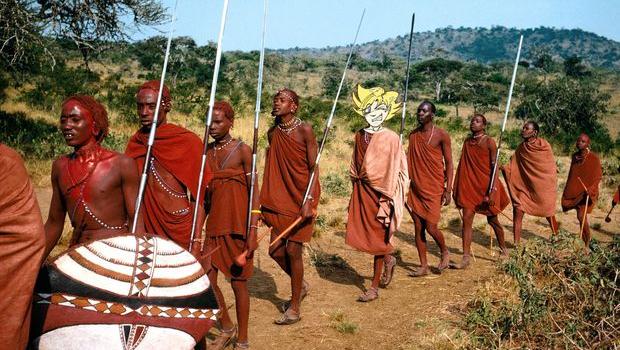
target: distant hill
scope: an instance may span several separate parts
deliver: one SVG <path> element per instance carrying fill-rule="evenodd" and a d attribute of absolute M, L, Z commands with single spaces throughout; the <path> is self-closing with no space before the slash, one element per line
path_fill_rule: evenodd
<path fill-rule="evenodd" d="M 533 52 L 544 47 L 555 59 L 562 59 L 575 55 L 581 57 L 589 64 L 596 67 L 602 67 L 614 69 L 620 69 L 620 43 L 595 34 L 578 29 L 559 29 L 544 27 L 521 30 L 499 26 L 489 28 L 455 28 L 449 27 L 431 31 L 414 33 L 413 40 L 413 59 L 417 61 L 437 57 L 462 60 L 467 61 L 472 60 L 482 63 L 489 63 L 497 61 L 513 60 L 516 52 L 519 34 L 524 34 L 524 40 L 522 57 L 526 60 L 532 60 Z M 361 44 L 358 52 L 363 57 L 373 59 L 379 59 L 385 54 L 406 57 L 408 46 L 408 34 L 381 41 L 378 40 Z M 336 54 L 346 54 L 348 48 L 340 46 L 316 49 L 312 48 L 296 48 L 276 51 L 285 55 L 297 55 L 306 54 L 313 57 L 321 57 Z"/>

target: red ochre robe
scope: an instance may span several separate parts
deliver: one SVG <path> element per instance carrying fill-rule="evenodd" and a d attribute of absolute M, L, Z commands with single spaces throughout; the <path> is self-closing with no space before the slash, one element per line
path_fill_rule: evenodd
<path fill-rule="evenodd" d="M 398 135 L 390 130 L 385 129 L 374 134 L 366 134 L 369 144 L 365 143 L 364 129 L 355 134 L 355 145 L 350 170 L 350 174 L 353 184 L 353 188 L 348 210 L 348 217 L 346 231 L 345 242 L 354 248 L 375 255 L 383 255 L 392 253 L 394 248 L 391 242 L 391 238 L 401 222 L 408 183 L 406 159 Z"/>
<path fill-rule="evenodd" d="M 461 156 L 454 181 L 453 196 L 455 203 L 458 208 L 465 208 L 473 210 L 477 213 L 489 216 L 495 216 L 505 209 L 509 202 L 509 198 L 503 185 L 499 179 L 499 173 L 496 173 L 494 188 L 490 196 L 493 203 L 492 207 L 482 205 L 484 195 L 486 194 L 491 175 L 491 166 L 490 162 L 491 156 L 487 142 L 495 147 L 495 141 L 491 138 L 485 135 L 475 145 L 470 142 L 471 138 L 466 140 L 463 144 Z"/>
<path fill-rule="evenodd" d="M 305 145 L 300 143 L 275 126 L 272 134 L 269 148 L 267 150 L 264 175 L 260 196 L 260 202 L 265 223 L 272 228 L 272 235 L 281 233 L 294 221 L 299 217 L 301 206 L 310 177 L 310 168 L 314 165 L 309 162 Z M 285 238 L 289 240 L 302 243 L 310 241 L 313 233 L 314 219 L 304 221 Z M 314 183 L 313 204 L 315 210 L 318 205 L 320 194 L 319 172 L 316 168 Z"/>
<path fill-rule="evenodd" d="M 0 292 L 2 296 L 0 300 L 0 349 L 25 349 L 28 343 L 33 292 L 36 278 L 43 259 L 45 244 L 45 236 L 41 214 L 32 184 L 24 166 L 23 160 L 14 150 L 0 143 Z"/>
<path fill-rule="evenodd" d="M 158 164 L 171 174 L 190 191 L 192 197 L 196 198 L 201 162 L 203 144 L 199 137 L 192 132 L 182 127 L 167 123 L 157 127 L 152 153 Z M 167 208 L 167 203 L 157 200 L 153 189 L 148 183 L 144 192 L 143 206 L 143 214 L 146 232 L 169 238 L 187 250 L 189 245 L 194 208 L 190 205 L 190 210 L 180 214 L 173 214 L 171 209 Z M 145 160 L 148 138 L 148 134 L 138 131 L 130 139 L 125 153 L 136 160 L 140 172 L 142 172 Z M 201 203 L 205 197 L 206 186 L 211 178 L 211 171 L 206 164 L 200 199 Z"/>
<path fill-rule="evenodd" d="M 440 218 L 441 204 L 441 198 L 444 192 L 445 174 L 445 168 L 442 150 L 440 147 L 435 148 L 428 144 L 428 136 L 422 135 L 420 132 L 414 131 L 409 135 L 409 145 L 407 161 L 408 165 L 409 177 L 411 181 L 411 185 L 409 193 L 407 197 L 407 205 L 411 211 L 431 224 L 437 224 Z"/>
<path fill-rule="evenodd" d="M 215 170 L 212 177 L 207 194 L 207 204 L 209 211 L 206 224 L 207 242 L 208 248 L 213 250 L 216 246 L 220 246 L 211 257 L 212 264 L 229 278 L 241 280 L 246 280 L 252 276 L 253 270 L 253 259 L 248 259 L 244 268 L 233 264 L 234 258 L 240 255 L 246 247 L 247 233 L 247 215 L 249 196 L 249 190 L 247 176 L 243 168 L 227 168 L 220 170 Z M 255 235 L 247 248 L 254 250 L 257 246 Z M 208 157 L 209 164 L 211 169 L 219 169 L 212 158 Z"/>
<path fill-rule="evenodd" d="M 514 207 L 518 208 L 527 214 L 540 217 L 550 217 L 555 215 L 555 209 L 557 186 L 557 169 L 550 144 L 545 139 L 538 138 L 530 142 L 524 141 L 517 148 L 509 163 L 504 169 L 504 174 L 509 191 Z"/>
<path fill-rule="evenodd" d="M 575 157 L 579 154 L 574 154 L 572 158 L 570 170 L 563 193 L 561 203 L 563 211 L 574 209 L 579 205 L 585 205 L 586 195 L 585 189 L 579 180 L 580 178 L 590 194 L 590 200 L 588 204 L 588 213 L 591 213 L 599 195 L 599 185 L 602 178 L 602 169 L 600 159 L 595 153 L 589 152 L 581 162 Z"/>

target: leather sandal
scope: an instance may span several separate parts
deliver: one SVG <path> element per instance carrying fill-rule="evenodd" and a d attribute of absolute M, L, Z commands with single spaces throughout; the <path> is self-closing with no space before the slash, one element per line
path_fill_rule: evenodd
<path fill-rule="evenodd" d="M 237 333 L 237 327 L 233 325 L 233 328 L 226 330 L 222 329 L 219 334 L 213 341 L 208 344 L 208 348 L 211 350 L 220 350 L 226 348 L 230 344 Z"/>
<path fill-rule="evenodd" d="M 372 287 L 367 290 L 367 291 L 363 293 L 358 297 L 357 301 L 362 302 L 369 302 L 374 300 L 378 298 L 378 288 Z"/>
<path fill-rule="evenodd" d="M 300 315 L 295 313 L 290 307 L 289 309 L 284 312 L 279 319 L 277 319 L 273 322 L 277 325 L 291 325 L 300 321 L 301 320 L 301 316 Z"/>

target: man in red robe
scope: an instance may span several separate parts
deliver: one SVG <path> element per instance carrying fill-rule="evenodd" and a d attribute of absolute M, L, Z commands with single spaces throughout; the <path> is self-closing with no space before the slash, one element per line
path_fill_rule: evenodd
<path fill-rule="evenodd" d="M 557 169 L 551 146 L 547 141 L 539 137 L 539 125 L 533 121 L 529 121 L 524 124 L 521 134 L 523 141 L 517 148 L 511 158 L 510 163 L 502 168 L 513 206 L 513 220 L 514 244 L 518 245 L 520 241 L 523 217 L 525 213 L 540 217 L 545 217 L 550 224 L 553 233 L 557 233 L 557 222 L 555 218 L 555 202 L 557 187 Z"/>
<path fill-rule="evenodd" d="M 599 185 L 602 178 L 602 169 L 599 157 L 594 153 L 590 151 L 590 140 L 589 136 L 585 134 L 581 134 L 576 141 L 577 152 L 572 155 L 571 164 L 568 176 L 562 197 L 561 204 L 564 212 L 575 209 L 577 213 L 577 217 L 581 228 L 583 225 L 583 230 L 580 235 L 584 242 L 586 247 L 589 247 L 591 235 L 589 226 L 585 212 L 591 213 L 598 198 L 599 194 Z M 587 197 L 589 198 L 586 204 Z"/>
<path fill-rule="evenodd" d="M 302 205 L 303 200 L 318 153 L 318 145 L 311 125 L 295 117 L 299 104 L 298 94 L 289 89 L 280 89 L 274 97 L 272 113 L 275 118 L 275 125 L 268 130 L 269 147 L 266 154 L 265 171 L 260 195 L 260 199 L 263 221 L 272 228 L 271 237 L 272 242 L 301 215 L 302 220 L 290 233 L 271 246 L 269 254 L 291 278 L 291 301 L 283 304 L 283 315 L 274 322 L 280 325 L 294 324 L 300 320 L 300 305 L 302 298 L 307 295 L 310 286 L 303 279 L 303 244 L 311 240 L 320 193 L 319 176 L 317 168 L 308 200 Z"/>
<path fill-rule="evenodd" d="M 32 184 L 19 154 L 7 146 L 0 144 L 0 292 L 2 296 L 0 300 L 0 348 L 25 350 L 28 343 L 33 292 L 38 271 L 44 256 L 45 244 L 45 238 L 41 214 Z"/>
<path fill-rule="evenodd" d="M 409 276 L 416 277 L 423 276 L 429 274 L 429 269 L 427 260 L 426 231 L 430 234 L 439 246 L 441 251 L 441 261 L 437 267 L 440 272 L 449 266 L 449 252 L 443 234 L 438 228 L 441 206 L 447 206 L 451 198 L 453 175 L 453 167 L 451 151 L 451 141 L 449 135 L 446 131 L 435 126 L 433 120 L 436 110 L 434 104 L 429 101 L 423 101 L 417 109 L 417 118 L 419 125 L 409 136 L 408 164 L 411 187 L 408 195 L 407 206 L 414 222 L 416 247 L 418 251 L 421 267 Z"/>
<path fill-rule="evenodd" d="M 156 133 L 148 169 L 148 178 L 144 196 L 142 213 L 147 232 L 169 238 L 185 249 L 189 248 L 195 202 L 197 192 L 203 144 L 199 137 L 187 129 L 167 122 L 167 114 L 171 109 L 171 98 L 168 87 L 163 85 L 162 98 L 156 129 Z M 143 171 L 150 129 L 153 122 L 159 89 L 159 81 L 148 81 L 139 88 L 136 96 L 137 106 L 137 113 L 140 119 L 141 127 L 129 140 L 125 153 L 136 161 L 139 170 Z M 200 232 L 204 222 L 204 206 L 199 202 L 200 207 L 195 240 L 192 254 L 198 256 L 201 243 Z M 204 191 L 211 176 L 211 172 L 207 167 L 202 188 Z M 199 197 L 204 199 L 204 193 Z"/>
<path fill-rule="evenodd" d="M 60 129 L 67 145 L 74 147 L 74 152 L 56 159 L 52 166 L 51 182 L 53 191 L 48 218 L 45 224 L 46 240 L 46 250 L 45 257 L 49 254 L 61 236 L 64 227 L 65 217 L 67 212 L 74 228 L 71 245 L 109 237 L 130 232 L 129 226 L 133 219 L 138 183 L 138 173 L 133 159 L 124 155 L 102 147 L 101 143 L 108 134 L 108 121 L 106 109 L 92 97 L 83 95 L 74 95 L 63 102 L 60 120 Z M 143 232 L 143 222 L 139 221 L 137 232 Z"/>
<path fill-rule="evenodd" d="M 496 175 L 493 186 L 490 186 L 491 177 L 496 161 L 497 146 L 494 140 L 485 133 L 487 122 L 486 118 L 480 114 L 476 114 L 471 119 L 470 126 L 471 136 L 464 141 L 461 156 L 455 177 L 453 198 L 457 207 L 463 211 L 462 235 L 463 251 L 463 256 L 461 264 L 451 266 L 460 269 L 467 268 L 470 263 L 473 219 L 476 213 L 486 215 L 488 224 L 493 228 L 503 257 L 507 255 L 503 228 L 500 223 L 497 216 L 509 203 L 509 198 L 502 184 Z"/>
<path fill-rule="evenodd" d="M 249 231 L 247 220 L 252 164 L 252 149 L 240 140 L 233 139 L 229 132 L 234 122 L 234 112 L 230 104 L 224 101 L 217 101 L 214 105 L 210 134 L 215 141 L 208 146 L 207 159 L 213 176 L 208 186 L 206 211 L 208 215 L 206 225 L 207 243 L 208 251 L 216 249 L 211 257 L 212 268 L 208 274 L 220 306 L 219 320 L 221 327 L 219 335 L 208 349 L 222 349 L 231 342 L 237 330 L 229 315 L 223 295 L 218 283 L 218 271 L 222 272 L 231 283 L 235 298 L 235 303 L 238 326 L 238 333 L 235 349 L 249 348 L 248 337 L 248 326 L 250 302 L 247 283 L 253 272 L 253 251 L 257 248 L 256 235 L 258 216 L 258 197 L 254 196 L 253 212 Z M 248 259 L 243 266 L 238 265 L 235 259 L 247 250 Z"/>
<path fill-rule="evenodd" d="M 391 280 L 397 259 L 391 255 L 394 249 L 391 240 L 401 221 L 408 183 L 406 159 L 398 135 L 392 131 L 383 127 L 383 122 L 400 111 L 400 104 L 395 102 L 398 94 L 391 91 L 386 92 L 378 87 L 366 89 L 358 85 L 353 97 L 357 112 L 366 119 L 368 126 L 355 134 L 355 144 L 350 169 L 350 174 L 353 184 L 353 188 L 349 205 L 345 242 L 357 250 L 373 255 L 373 277 L 371 285 L 357 300 L 363 302 L 368 302 L 378 298 L 378 286 L 387 287 Z M 385 264 L 385 278 L 381 279 Z"/>

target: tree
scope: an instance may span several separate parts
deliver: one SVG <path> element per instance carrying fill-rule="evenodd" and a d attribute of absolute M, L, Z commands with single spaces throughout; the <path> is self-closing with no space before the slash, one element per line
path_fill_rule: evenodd
<path fill-rule="evenodd" d="M 453 72 L 461 69 L 463 65 L 460 61 L 448 60 L 441 58 L 434 58 L 417 64 L 412 68 L 415 72 L 424 74 L 428 76 L 434 84 L 435 96 L 438 101 L 441 93 L 441 85 L 446 78 Z"/>
<path fill-rule="evenodd" d="M 543 133 L 559 140 L 563 140 L 562 144 L 571 147 L 575 138 L 582 132 L 588 133 L 595 143 L 601 144 L 610 142 L 610 136 L 600 121 L 602 115 L 606 113 L 609 105 L 610 95 L 602 92 L 592 82 L 564 77 L 546 82 L 535 83 L 525 87 L 520 98 L 520 102 L 515 111 L 516 117 L 525 120 L 530 119 L 538 122 Z"/>
<path fill-rule="evenodd" d="M 1 33 L 4 44 L 9 43 L 13 48 L 5 53 L 17 58 L 23 57 L 24 49 L 15 49 L 16 45 L 41 45 L 40 39 L 44 33 L 53 37 L 69 39 L 74 43 L 82 55 L 85 66 L 88 68 L 89 60 L 93 53 L 105 48 L 105 43 L 116 42 L 129 39 L 129 30 L 163 23 L 166 18 L 165 9 L 159 0 L 35 0 L 6 0 L 1 2 L 0 12 L 3 18 L 0 22 L 2 26 Z M 13 31 L 19 31 L 18 35 L 9 35 Z M 5 51 L 4 45 L 2 49 L 3 56 Z M 9 15 L 6 21 L 5 14 Z"/>
<path fill-rule="evenodd" d="M 333 67 L 328 69 L 322 78 L 323 95 L 328 98 L 335 98 L 335 96 L 339 86 L 342 72 L 337 67 Z M 340 96 L 347 96 L 349 92 L 349 88 L 345 81 L 342 87 L 340 94 Z"/>
<path fill-rule="evenodd" d="M 564 71 L 567 77 L 580 78 L 585 77 L 591 75 L 587 68 L 582 62 L 581 58 L 577 56 L 571 56 L 564 61 Z"/>

